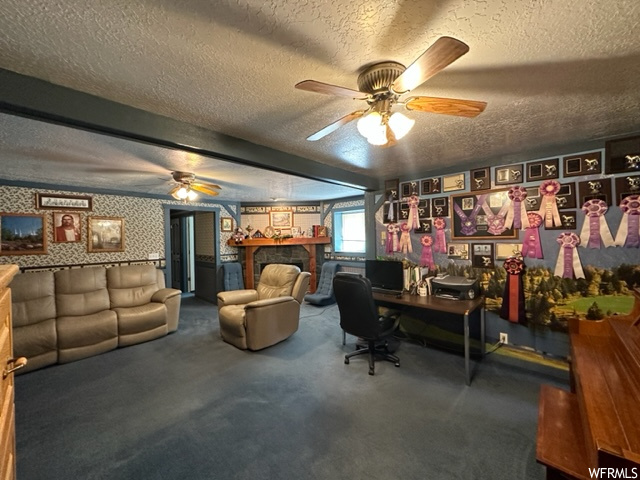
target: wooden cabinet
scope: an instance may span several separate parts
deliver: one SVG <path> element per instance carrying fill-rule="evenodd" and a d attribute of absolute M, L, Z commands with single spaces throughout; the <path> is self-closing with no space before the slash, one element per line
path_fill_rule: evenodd
<path fill-rule="evenodd" d="M 12 370 L 27 362 L 24 358 L 13 360 L 11 313 L 11 293 L 8 287 L 11 280 L 18 270 L 16 265 L 0 265 L 0 356 L 2 363 L 0 367 L 2 371 L 0 417 L 0 480 L 12 480 L 16 478 L 15 463 L 15 437 L 14 392 L 14 377 Z"/>

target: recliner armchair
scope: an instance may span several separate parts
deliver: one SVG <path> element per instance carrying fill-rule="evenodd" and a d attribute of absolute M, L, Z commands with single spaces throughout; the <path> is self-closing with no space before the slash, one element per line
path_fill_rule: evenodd
<path fill-rule="evenodd" d="M 256 350 L 263 349 L 285 340 L 298 330 L 300 307 L 309 285 L 310 272 L 302 272 L 296 265 L 271 264 L 264 268 L 256 289 L 249 289 L 221 292 L 217 296 L 221 339 L 241 349 Z"/>

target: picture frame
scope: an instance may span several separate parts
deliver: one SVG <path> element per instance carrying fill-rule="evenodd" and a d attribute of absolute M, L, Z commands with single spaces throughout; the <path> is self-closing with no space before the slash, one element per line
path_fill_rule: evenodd
<path fill-rule="evenodd" d="M 526 172 L 527 182 L 559 178 L 559 158 L 526 163 Z"/>
<path fill-rule="evenodd" d="M 420 218 L 419 221 L 418 227 L 415 228 L 414 231 L 416 233 L 431 234 L 433 230 L 432 225 L 432 221 L 430 218 L 426 219 L 427 218 Z"/>
<path fill-rule="evenodd" d="M 540 207 L 541 203 L 541 196 L 539 186 L 533 187 L 526 187 L 527 196 L 525 199 L 525 207 L 526 211 L 538 211 Z"/>
<path fill-rule="evenodd" d="M 640 195 L 640 175 L 628 175 L 624 176 L 620 176 L 615 179 L 616 205 L 619 205 L 621 201 L 625 198 L 630 195 Z"/>
<path fill-rule="evenodd" d="M 431 199 L 431 217 L 445 217 L 449 216 L 449 198 L 445 196 L 441 197 L 435 197 Z"/>
<path fill-rule="evenodd" d="M 385 180 L 384 184 L 385 192 L 385 202 L 393 202 L 398 201 L 399 197 L 399 182 L 398 178 L 393 180 Z"/>
<path fill-rule="evenodd" d="M 472 266 L 478 268 L 489 268 L 487 269 L 495 268 L 494 253 L 494 243 L 472 243 Z"/>
<path fill-rule="evenodd" d="M 221 217 L 220 221 L 221 223 L 221 232 L 232 232 L 233 230 L 233 218 L 231 217 Z"/>
<path fill-rule="evenodd" d="M 592 152 L 578 155 L 574 155 L 563 157 L 563 177 L 594 175 L 602 173 L 602 153 L 599 151 Z"/>
<path fill-rule="evenodd" d="M 575 230 L 577 227 L 577 212 L 574 210 L 560 210 L 559 213 L 561 221 L 561 224 L 557 226 L 545 227 L 546 230 Z"/>
<path fill-rule="evenodd" d="M 470 171 L 470 190 L 472 191 L 487 190 L 491 188 L 490 169 L 489 167 L 484 167 L 482 168 L 474 169 Z"/>
<path fill-rule="evenodd" d="M 418 213 L 418 217 L 419 219 L 423 219 L 430 218 L 431 216 L 431 206 L 430 208 L 431 203 L 430 199 L 421 199 L 419 202 L 417 209 Z"/>
<path fill-rule="evenodd" d="M 45 214 L 31 214 L 0 212 L 0 255 L 36 255 L 47 254 L 47 219 Z"/>
<path fill-rule="evenodd" d="M 428 195 L 432 194 L 441 193 L 442 186 L 442 182 L 440 177 L 434 177 L 427 179 L 423 179 L 421 182 L 421 195 Z"/>
<path fill-rule="evenodd" d="M 469 243 L 449 243 L 447 247 L 447 255 L 449 259 L 469 260 Z"/>
<path fill-rule="evenodd" d="M 576 207 L 581 207 L 587 200 L 596 199 L 603 200 L 608 206 L 612 205 L 612 182 L 610 178 L 594 178 L 596 179 L 578 182 L 578 191 L 579 199 Z"/>
<path fill-rule="evenodd" d="M 574 182 L 560 184 L 560 189 L 555 196 L 558 209 L 568 209 L 577 207 L 577 196 Z"/>
<path fill-rule="evenodd" d="M 505 260 L 508 258 L 515 256 L 520 255 L 522 250 L 522 243 L 503 243 L 499 242 L 495 244 L 495 260 Z"/>
<path fill-rule="evenodd" d="M 81 241 L 82 233 L 82 222 L 80 214 L 78 212 L 70 211 L 66 212 L 53 212 L 53 241 L 56 243 L 76 243 Z"/>
<path fill-rule="evenodd" d="M 448 192 L 453 191 L 464 190 L 465 186 L 465 180 L 464 173 L 460 173 L 458 174 L 450 175 L 442 178 L 443 192 Z"/>
<path fill-rule="evenodd" d="M 512 227 L 495 234 L 490 233 L 490 227 L 491 217 L 504 215 L 503 208 L 508 199 L 508 189 L 499 189 L 486 192 L 470 192 L 450 196 L 451 239 L 455 240 L 474 239 L 504 239 L 517 238 L 517 230 Z M 474 225 L 475 231 L 468 233 L 463 229 L 464 223 L 469 219 Z"/>
<path fill-rule="evenodd" d="M 396 222 L 398 218 L 398 207 L 400 196 L 399 183 L 398 179 L 385 181 L 385 198 L 383 210 L 383 223 L 387 224 Z"/>
<path fill-rule="evenodd" d="M 401 199 L 409 197 L 413 195 L 419 196 L 420 194 L 419 188 L 420 184 L 417 180 L 413 180 L 415 181 L 404 182 L 400 184 Z"/>
<path fill-rule="evenodd" d="M 124 218 L 120 217 L 112 217 L 92 216 L 87 218 L 88 229 L 87 240 L 87 252 L 91 253 L 118 252 L 125 252 L 125 241 Z"/>
<path fill-rule="evenodd" d="M 605 142 L 605 174 L 636 172 L 640 171 L 640 136 L 635 136 L 620 139 L 612 140 Z"/>
<path fill-rule="evenodd" d="M 398 220 L 398 202 L 385 202 L 383 206 L 383 224 L 396 223 Z"/>
<path fill-rule="evenodd" d="M 495 185 L 506 185 L 522 183 L 524 181 L 523 168 L 523 164 L 515 164 L 513 165 L 509 165 L 498 167 L 496 167 L 494 174 L 495 175 L 494 182 Z"/>
<path fill-rule="evenodd" d="M 72 210 L 77 210 L 92 211 L 92 196 L 66 195 L 42 193 L 35 193 L 36 205 L 36 209 L 49 209 Z"/>
<path fill-rule="evenodd" d="M 287 210 L 270 211 L 269 216 L 270 226 L 281 229 L 290 229 L 293 225 L 293 210 Z"/>

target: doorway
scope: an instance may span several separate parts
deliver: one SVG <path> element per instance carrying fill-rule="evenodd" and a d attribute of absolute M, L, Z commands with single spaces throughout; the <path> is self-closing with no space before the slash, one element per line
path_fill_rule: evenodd
<path fill-rule="evenodd" d="M 171 287 L 181 290 L 184 293 L 194 293 L 196 283 L 195 272 L 195 250 L 194 213 L 177 210 L 171 210 L 170 215 L 170 235 L 171 243 L 170 247 L 171 257 Z"/>

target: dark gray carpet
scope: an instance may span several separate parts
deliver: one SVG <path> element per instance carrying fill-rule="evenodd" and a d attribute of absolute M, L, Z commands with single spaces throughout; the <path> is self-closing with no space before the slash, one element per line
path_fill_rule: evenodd
<path fill-rule="evenodd" d="M 58 365 L 16 377 L 17 480 L 68 479 L 431 479 L 543 479 L 545 470 L 534 461 L 538 392 L 540 383 L 566 385 L 566 374 L 544 369 L 532 369 L 492 353 L 476 369 L 471 387 L 465 386 L 463 356 L 403 341 L 397 351 L 403 365 L 399 368 L 383 361 L 376 364 L 376 376 L 369 376 L 366 355 L 344 365 L 343 354 L 353 349 L 353 336 L 342 346 L 337 307 L 303 306 L 300 330 L 288 340 L 261 352 L 242 352 L 219 339 L 216 306 L 188 297 L 183 302 L 179 331 L 164 338 L 64 365 Z"/>

